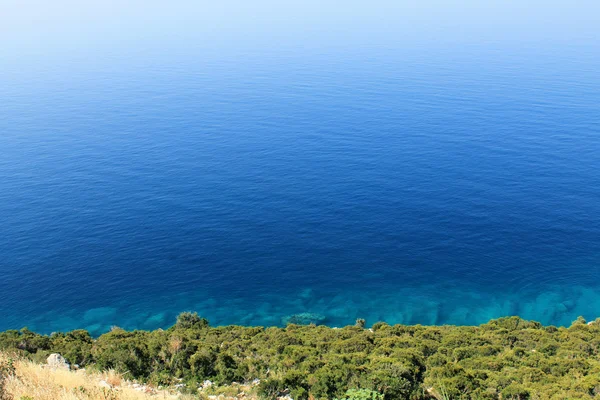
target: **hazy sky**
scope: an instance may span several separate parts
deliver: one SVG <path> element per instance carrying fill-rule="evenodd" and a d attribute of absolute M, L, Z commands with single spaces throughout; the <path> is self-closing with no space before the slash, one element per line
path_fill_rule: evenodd
<path fill-rule="evenodd" d="M 0 5 L 0 37 L 9 56 L 20 48 L 42 49 L 78 46 L 86 43 L 100 45 L 150 41 L 192 40 L 222 44 L 248 43 L 272 46 L 287 42 L 302 43 L 397 40 L 488 41 L 578 41 L 592 42 L 600 37 L 600 0 L 453 0 L 400 0 L 338 1 L 316 0 L 287 1 L 281 0 L 227 0 L 211 1 L 173 0 L 167 1 L 145 0 L 1 0 Z"/>

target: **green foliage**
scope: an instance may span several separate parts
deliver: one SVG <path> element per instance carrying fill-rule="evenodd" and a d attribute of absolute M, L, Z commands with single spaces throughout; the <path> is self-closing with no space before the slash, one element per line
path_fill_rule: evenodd
<path fill-rule="evenodd" d="M 338 400 L 383 400 L 383 395 L 375 391 L 368 389 L 349 389 L 345 394 L 344 398 Z"/>
<path fill-rule="evenodd" d="M 372 328 L 375 332 L 376 331 L 380 329 L 383 329 L 390 326 L 387 323 L 380 321 L 373 324 Z"/>
<path fill-rule="evenodd" d="M 96 367 L 101 370 L 114 369 L 125 374 L 129 377 L 138 378 L 144 378 L 150 374 L 152 361 L 147 339 L 150 334 L 146 332 L 139 331 L 129 332 L 119 329 L 110 332 L 99 337 L 92 348 L 91 355 Z"/>
<path fill-rule="evenodd" d="M 90 334 L 84 330 L 75 330 L 64 334 L 66 333 L 55 333 L 50 337 L 53 351 L 62 355 L 72 364 L 88 364 L 92 359 L 92 352 L 93 340 Z"/>
<path fill-rule="evenodd" d="M 581 317 L 570 327 L 547 327 L 515 317 L 497 319 L 480 326 L 410 326 L 376 323 L 371 330 L 366 330 L 361 319 L 355 325 L 337 329 L 324 326 L 291 324 L 284 328 L 272 328 L 232 326 L 210 327 L 207 321 L 194 313 L 182 313 L 173 328 L 148 332 L 115 329 L 96 338 L 81 330 L 47 336 L 37 334 L 26 329 L 0 332 L 0 350 L 26 355 L 35 360 L 43 360 L 52 352 L 63 354 L 69 363 L 102 370 L 113 368 L 129 377 L 162 385 L 185 383 L 187 391 L 194 392 L 203 381 L 210 380 L 225 391 L 234 382 L 249 382 L 260 378 L 256 391 L 265 400 L 288 394 L 296 400 L 316 399 L 375 400 L 405 399 L 410 400 L 454 399 L 591 399 L 600 397 L 600 322 L 587 323 Z M 6 375 L 9 367 L 3 364 L 0 369 Z"/>
<path fill-rule="evenodd" d="M 194 313 L 190 312 L 183 312 L 177 317 L 177 321 L 174 328 L 177 329 L 185 329 L 200 328 L 204 328 L 209 326 L 208 320 L 201 318 L 195 311 Z"/>

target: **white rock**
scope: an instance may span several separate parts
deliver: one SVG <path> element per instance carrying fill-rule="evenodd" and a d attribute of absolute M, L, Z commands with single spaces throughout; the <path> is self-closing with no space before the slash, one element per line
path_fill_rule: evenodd
<path fill-rule="evenodd" d="M 99 381 L 98 386 L 102 387 L 103 388 L 111 389 L 113 387 L 109 383 L 104 380 L 100 380 L 102 381 Z"/>
<path fill-rule="evenodd" d="M 64 369 L 69 370 L 70 366 L 66 361 L 64 357 L 57 353 L 52 353 L 47 359 L 47 363 L 49 367 L 57 369 Z"/>

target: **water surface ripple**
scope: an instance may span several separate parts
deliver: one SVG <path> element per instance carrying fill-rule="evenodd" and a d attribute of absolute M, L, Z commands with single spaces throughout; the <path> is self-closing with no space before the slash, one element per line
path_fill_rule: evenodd
<path fill-rule="evenodd" d="M 216 324 L 280 325 L 286 315 L 306 312 L 322 314 L 329 325 L 350 324 L 359 316 L 371 323 L 475 324 L 496 317 L 516 314 L 546 323 L 567 325 L 579 315 L 594 319 L 600 312 L 600 59 L 586 50 L 499 52 L 476 48 L 455 52 L 431 49 L 427 56 L 416 50 L 360 48 L 305 54 L 284 51 L 246 54 L 243 63 L 223 56 L 147 55 L 146 59 L 70 59 L 53 68 L 4 69 L 0 102 L 0 295 L 0 329 L 27 327 L 44 332 L 84 327 L 97 334 L 115 326 L 148 329 L 169 326 L 178 312 L 194 309 Z"/>

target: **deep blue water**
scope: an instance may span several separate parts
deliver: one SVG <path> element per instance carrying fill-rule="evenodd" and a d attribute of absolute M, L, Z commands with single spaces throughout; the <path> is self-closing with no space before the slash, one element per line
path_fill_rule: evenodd
<path fill-rule="evenodd" d="M 600 58 L 597 45 L 552 47 L 468 46 L 444 47 L 360 46 L 223 53 L 212 51 L 125 54 L 116 52 L 96 58 L 75 54 L 39 65 L 4 65 L 0 82 L 0 330 L 27 326 L 42 333 L 83 327 L 99 334 L 113 325 L 146 329 L 169 326 L 180 311 L 195 310 L 215 324 L 279 325 L 285 316 L 301 312 L 321 313 L 332 327 L 352 323 L 359 316 L 371 323 L 473 324 L 512 314 L 552 324 L 568 324 L 580 314 L 590 319 L 600 316 Z"/>

